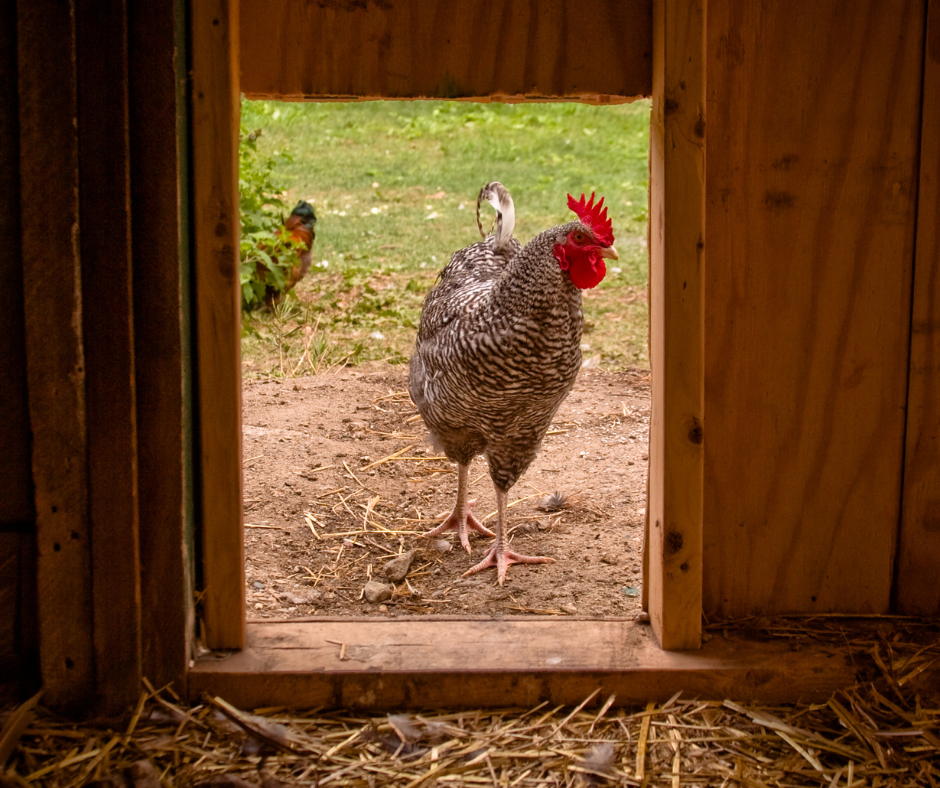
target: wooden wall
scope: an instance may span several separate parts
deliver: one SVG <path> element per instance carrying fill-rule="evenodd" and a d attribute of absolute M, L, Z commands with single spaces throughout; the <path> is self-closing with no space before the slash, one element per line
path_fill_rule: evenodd
<path fill-rule="evenodd" d="M 22 275 L 19 188 L 19 162 L 16 24 L 16 5 L 7 3 L 0 5 L 0 193 L 7 198 L 0 213 L 0 286 L 4 295 L 4 308 L 0 310 L 0 368 L 3 379 L 0 389 L 0 443 L 0 530 L 0 686 L 36 660 L 35 573 L 35 522 L 30 465 L 30 435 L 26 375 L 25 319 Z"/>
<path fill-rule="evenodd" d="M 0 267 L 7 300 L 0 314 L 0 357 L 4 378 L 0 391 L 0 488 L 0 684 L 15 680 L 20 691 L 41 677 L 45 702 L 69 711 L 112 713 L 135 701 L 144 674 L 159 684 L 181 679 L 188 663 L 192 597 L 185 528 L 192 528 L 191 437 L 188 433 L 187 239 L 185 232 L 185 81 L 185 4 L 177 0 L 109 1 L 105 4 L 25 0 L 2 5 L 0 28 Z"/>
<path fill-rule="evenodd" d="M 940 615 L 940 501 L 940 0 L 930 0 L 926 35 L 917 224 L 907 418 L 907 428 L 901 528 L 895 585 L 896 611 L 913 615 Z"/>
<path fill-rule="evenodd" d="M 18 115 L 16 8 L 5 3 L 0 11 L 0 194 L 9 195 L 9 209 L 0 211 L 0 278 L 6 297 L 5 309 L 0 310 L 0 367 L 3 371 L 3 382 L 0 386 L 0 411 L 6 415 L 0 422 L 0 486 L 5 492 L 0 498 L 0 684 L 8 680 L 37 660 L 35 568 L 35 520 L 30 462 L 30 434 L 26 374 L 25 317 L 21 253 Z M 39 678 L 34 668 L 32 679 Z"/>
<path fill-rule="evenodd" d="M 940 611 L 940 592 L 922 576 L 940 571 L 935 523 L 940 455 L 937 323 L 936 138 L 937 33 L 926 30 L 928 2 L 765 2 L 710 0 L 698 25 L 693 4 L 654 3 L 662 39 L 636 39 L 651 23 L 642 5 L 598 3 L 580 17 L 603 20 L 588 52 L 579 52 L 563 32 L 567 3 L 554 4 L 547 15 L 528 17 L 528 4 L 454 6 L 391 4 L 242 3 L 242 90 L 248 95 L 299 99 L 381 96 L 572 97 L 611 94 L 614 100 L 654 90 L 651 227 L 654 391 L 650 508 L 653 563 L 646 583 L 655 590 L 689 588 L 655 611 L 654 622 L 671 617 L 693 645 L 699 585 L 708 616 L 795 612 Z"/>
<path fill-rule="evenodd" d="M 128 73 L 134 337 L 141 591 L 142 672 L 156 685 L 182 681 L 190 658 L 195 616 L 193 594 L 196 572 L 196 462 L 194 458 L 194 414 L 196 394 L 193 384 L 192 269 L 190 197 L 189 101 L 187 31 L 188 16 L 186 0 L 134 0 L 128 3 Z"/>
<path fill-rule="evenodd" d="M 699 5 L 659 1 L 661 47 L 653 52 L 651 3 L 598 0 L 591 4 L 476 3 L 243 1 L 222 0 L 198 6 L 206 61 L 187 59 L 188 0 L 109 0 L 103 22 L 75 0 L 21 0 L 0 6 L 0 271 L 8 301 L 0 314 L 0 446 L 0 671 L 0 685 L 38 656 L 48 703 L 86 710 L 100 696 L 105 711 L 132 701 L 144 674 L 159 684 L 185 676 L 193 627 L 194 526 L 197 499 L 238 512 L 237 461 L 213 483 L 211 406 L 213 354 L 223 353 L 230 399 L 238 342 L 232 266 L 232 138 L 235 119 L 234 31 L 241 30 L 243 92 L 297 98 L 436 96 L 619 101 L 653 90 L 653 57 L 659 58 L 654 137 L 654 287 L 653 334 L 664 350 L 652 441 L 663 520 L 649 560 L 661 594 L 673 594 L 657 615 L 664 644 L 695 644 L 701 609 L 712 617 L 784 612 L 940 612 L 940 540 L 936 517 L 940 472 L 940 208 L 937 173 L 940 169 L 940 24 L 936 0 L 798 2 L 714 0 Z M 203 228 L 195 240 L 198 326 L 191 326 L 190 210 Z M 239 569 L 215 562 L 225 593 L 241 593 Z M 242 621 L 212 621 L 219 643 L 239 641 Z M 192 131 L 188 120 L 186 72 L 198 65 Z M 214 147 L 198 134 L 214 128 L 227 142 Z M 228 210 L 221 236 L 207 219 Z M 193 390 L 193 363 L 205 373 Z M 211 151 L 230 164 L 215 169 Z M 199 477 L 213 488 L 199 496 Z M 228 317 L 211 321 L 215 305 Z"/>
<path fill-rule="evenodd" d="M 275 97 L 288 100 L 375 97 L 397 98 L 582 97 L 590 101 L 620 101 L 649 94 L 651 74 L 651 3 L 647 0 L 562 0 L 538 3 L 527 0 L 399 0 L 392 2 L 348 2 L 340 0 L 312 3 L 293 0 L 247 0 L 241 3 L 242 92 L 250 98 Z"/>
<path fill-rule="evenodd" d="M 889 613 L 901 511 L 921 129 L 925 4 L 922 0 L 892 2 L 763 2 L 725 0 L 707 3 L 707 170 L 705 309 L 705 390 L 704 609 L 712 617 L 792 612 Z M 940 563 L 935 543 L 933 554 L 919 557 L 934 570 L 919 579 L 936 589 Z M 919 292 L 937 286 L 918 262 Z M 940 137 L 933 111 L 922 139 Z M 936 396 L 936 367 L 930 371 Z"/>

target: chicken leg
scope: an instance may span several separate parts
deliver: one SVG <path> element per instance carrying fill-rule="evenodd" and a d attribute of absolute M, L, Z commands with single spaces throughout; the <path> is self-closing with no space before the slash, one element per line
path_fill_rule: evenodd
<path fill-rule="evenodd" d="M 476 501 L 467 501 L 467 497 L 469 485 L 469 465 L 458 464 L 458 486 L 456 503 L 452 513 L 438 526 L 420 537 L 427 538 L 440 535 L 448 530 L 453 529 L 457 531 L 461 544 L 468 554 L 472 553 L 469 541 L 469 530 L 471 529 L 485 536 L 495 536 L 494 532 L 484 526 L 470 511 Z"/>
<path fill-rule="evenodd" d="M 489 549 L 482 561 L 463 573 L 464 577 L 477 573 L 489 567 L 496 567 L 498 583 L 502 586 L 509 565 L 518 563 L 527 564 L 537 564 L 553 562 L 553 559 L 547 557 L 527 556 L 519 554 L 509 549 L 508 529 L 506 527 L 506 519 L 508 492 L 496 488 L 497 506 L 498 515 L 495 542 Z"/>

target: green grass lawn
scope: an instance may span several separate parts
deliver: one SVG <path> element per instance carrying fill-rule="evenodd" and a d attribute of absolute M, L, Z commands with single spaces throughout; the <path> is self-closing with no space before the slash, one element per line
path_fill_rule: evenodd
<path fill-rule="evenodd" d="M 574 218 L 566 205 L 566 193 L 604 196 L 612 219 L 620 258 L 597 289 L 585 292 L 585 357 L 600 355 L 603 367 L 647 366 L 647 211 L 649 102 L 600 107 L 571 103 L 512 105 L 451 102 L 282 103 L 247 101 L 242 102 L 243 128 L 260 131 L 258 150 L 278 160 L 272 179 L 285 187 L 290 207 L 302 198 L 313 203 L 318 219 L 313 269 L 274 316 L 260 311 L 244 315 L 243 359 L 247 376 L 307 374 L 338 364 L 380 359 L 403 364 L 410 354 L 424 296 L 452 252 L 480 239 L 475 220 L 476 197 L 483 183 L 499 179 L 510 191 L 516 204 L 516 237 L 524 243 L 543 230 Z M 487 222 L 494 215 L 485 205 Z"/>

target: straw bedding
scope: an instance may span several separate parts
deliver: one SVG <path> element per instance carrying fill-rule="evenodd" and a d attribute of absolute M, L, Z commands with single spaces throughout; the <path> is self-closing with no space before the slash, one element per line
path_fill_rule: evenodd
<path fill-rule="evenodd" d="M 148 684 L 131 716 L 121 721 L 76 724 L 56 718 L 33 700 L 5 713 L 0 743 L 0 783 L 5 786 L 247 786 L 459 786 L 729 786 L 827 786 L 940 786 L 940 624 L 881 618 L 862 626 L 839 619 L 767 621 L 713 624 L 708 631 L 718 638 L 729 627 L 758 627 L 765 636 L 840 642 L 851 652 L 863 681 L 834 693 L 825 703 L 764 707 L 724 700 L 675 696 L 667 702 L 629 710 L 598 690 L 574 708 L 556 707 L 547 702 L 533 708 L 361 716 L 338 711 L 238 710 L 216 697 L 188 705 L 168 688 L 156 690 Z"/>

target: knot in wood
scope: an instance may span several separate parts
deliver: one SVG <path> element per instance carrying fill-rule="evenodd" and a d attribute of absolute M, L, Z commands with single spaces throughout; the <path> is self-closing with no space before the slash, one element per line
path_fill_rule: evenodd
<path fill-rule="evenodd" d="M 673 531 L 665 533 L 664 544 L 664 552 L 668 557 L 677 553 L 682 549 L 683 543 L 683 538 L 681 533 Z"/>

